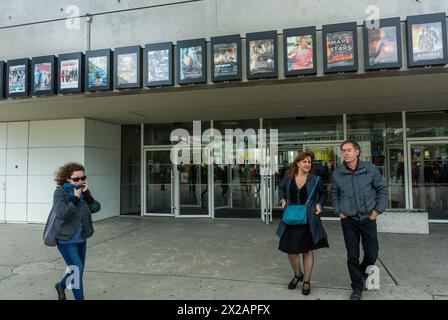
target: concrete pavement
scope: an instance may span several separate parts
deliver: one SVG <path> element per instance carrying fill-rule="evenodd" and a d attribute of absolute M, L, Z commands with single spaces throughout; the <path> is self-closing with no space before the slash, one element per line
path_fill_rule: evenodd
<path fill-rule="evenodd" d="M 275 234 L 276 222 L 268 226 L 257 220 L 147 218 L 123 216 L 95 223 L 95 235 L 89 239 L 85 275 L 85 299 L 297 299 L 301 300 L 330 299 L 348 299 L 351 292 L 348 271 L 346 265 L 346 254 L 339 221 L 324 221 L 329 238 L 330 247 L 315 251 L 315 264 L 312 277 L 312 290 L 309 296 L 303 296 L 300 289 L 288 290 L 287 286 L 293 275 L 285 255 L 277 249 L 278 239 Z M 430 225 L 430 235 L 391 234 L 379 233 L 380 253 L 377 265 L 380 269 L 380 290 L 365 292 L 363 299 L 426 299 L 448 299 L 448 225 Z M 0 224 L 0 299 L 57 299 L 53 284 L 64 276 L 65 265 L 56 248 L 44 246 L 41 240 L 43 225 Z M 72 293 L 67 296 L 72 300 Z"/>

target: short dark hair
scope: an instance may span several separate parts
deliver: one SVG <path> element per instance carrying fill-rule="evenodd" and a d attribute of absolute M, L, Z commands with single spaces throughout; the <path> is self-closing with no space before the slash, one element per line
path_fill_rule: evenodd
<path fill-rule="evenodd" d="M 356 140 L 352 139 L 348 139 L 344 141 L 340 144 L 340 148 L 342 151 L 342 148 L 344 145 L 349 143 L 352 144 L 355 149 L 359 151 L 359 153 L 358 157 L 359 157 L 361 153 L 361 149 L 360 145 Z"/>

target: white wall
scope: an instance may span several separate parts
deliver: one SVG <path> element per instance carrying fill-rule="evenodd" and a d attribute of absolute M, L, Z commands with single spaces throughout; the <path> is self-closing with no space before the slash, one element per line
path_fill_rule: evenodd
<path fill-rule="evenodd" d="M 5 222 L 5 214 L 6 182 L 6 169 L 7 135 L 7 123 L 0 123 L 0 222 Z"/>
<path fill-rule="evenodd" d="M 84 119 L 60 120 L 0 123 L 0 222 L 13 222 L 44 223 L 51 208 L 53 194 L 55 187 L 54 174 L 59 167 L 65 163 L 74 161 L 85 165 L 94 197 L 102 203 L 102 210 L 94 216 L 94 220 L 102 219 L 113 216 L 119 215 L 119 172 L 121 127 Z"/>
<path fill-rule="evenodd" d="M 120 165 L 121 143 L 121 126 L 117 125 L 109 124 L 97 121 L 86 119 L 85 126 L 85 164 L 93 195 L 101 204 L 102 210 L 93 216 L 95 222 L 109 217 L 120 215 Z"/>
<path fill-rule="evenodd" d="M 28 182 L 27 178 L 28 174 L 28 152 L 29 122 L 15 122 L 7 124 L 6 133 L 6 157 L 5 180 L 5 220 L 13 222 L 27 222 L 27 190 Z"/>
<path fill-rule="evenodd" d="M 75 162 L 84 163 L 85 153 L 84 139 L 85 133 L 85 119 L 70 119 L 68 120 L 36 121 L 30 121 L 29 165 L 28 188 L 28 214 L 27 221 L 36 223 L 45 222 L 51 208 L 53 193 L 55 188 L 54 175 L 58 168 L 65 163 L 70 162 Z"/>

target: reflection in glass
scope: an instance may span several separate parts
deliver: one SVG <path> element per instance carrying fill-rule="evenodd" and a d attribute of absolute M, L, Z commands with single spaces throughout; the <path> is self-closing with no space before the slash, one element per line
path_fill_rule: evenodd
<path fill-rule="evenodd" d="M 327 197 L 324 202 L 324 211 L 321 216 L 328 216 L 333 217 L 332 204 L 330 196 L 331 181 L 332 173 L 341 160 L 339 144 L 305 144 L 307 145 L 300 144 L 298 145 L 284 145 L 278 149 L 278 172 L 274 177 L 274 189 L 272 189 L 274 202 L 273 204 L 275 208 L 280 209 L 279 198 L 279 185 L 282 180 L 288 173 L 288 168 L 300 151 L 305 151 L 313 154 L 314 173 L 320 176 L 324 183 L 327 189 Z"/>
<path fill-rule="evenodd" d="M 178 165 L 179 181 L 180 211 L 179 212 L 180 215 L 208 215 L 208 183 L 207 166 L 203 164 L 192 164 Z"/>
<path fill-rule="evenodd" d="M 279 143 L 295 142 L 302 141 L 307 142 L 320 141 L 343 140 L 343 116 L 323 116 L 321 117 L 301 117 L 289 118 L 267 119 L 263 119 L 263 128 L 267 128 L 267 134 L 269 137 L 269 129 L 278 129 L 278 139 Z"/>
<path fill-rule="evenodd" d="M 260 218 L 260 166 L 257 164 L 249 164 L 247 161 L 242 164 L 235 163 L 231 165 L 224 165 L 214 164 L 214 181 L 215 203 L 215 217 L 252 218 Z"/>
<path fill-rule="evenodd" d="M 171 206 L 171 182 L 172 166 L 170 158 L 170 150 L 158 150 L 156 151 L 146 151 L 146 161 L 145 165 L 146 179 L 146 213 L 170 214 L 172 213 Z"/>
<path fill-rule="evenodd" d="M 405 183 L 403 174 L 404 170 L 403 154 L 403 129 L 401 113 L 391 113 L 387 114 L 351 115 L 347 117 L 348 138 L 357 140 L 361 147 L 361 160 L 375 164 L 383 175 L 389 186 L 389 208 L 405 208 Z"/>
<path fill-rule="evenodd" d="M 406 120 L 407 136 L 408 138 L 431 137 L 435 137 L 448 136 L 448 112 L 443 110 L 442 111 L 420 112 L 410 113 L 406 113 Z"/>
<path fill-rule="evenodd" d="M 141 215 L 141 172 L 142 168 L 141 157 L 141 125 L 122 125 L 121 158 L 121 187 L 120 214 L 125 215 Z"/>
<path fill-rule="evenodd" d="M 448 217 L 448 186 L 448 144 L 424 144 L 420 145 L 412 145 L 410 149 L 411 164 L 412 188 L 413 208 L 417 209 L 422 209 L 427 211 L 430 219 L 447 219 Z"/>

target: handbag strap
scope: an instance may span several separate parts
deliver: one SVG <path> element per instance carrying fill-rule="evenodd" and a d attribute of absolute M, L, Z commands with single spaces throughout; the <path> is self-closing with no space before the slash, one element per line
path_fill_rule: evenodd
<path fill-rule="evenodd" d="M 309 206 L 310 203 L 312 198 L 313 198 L 315 191 L 316 188 L 320 180 L 320 176 L 317 176 L 316 180 L 312 189 L 305 204 L 305 205 Z"/>

